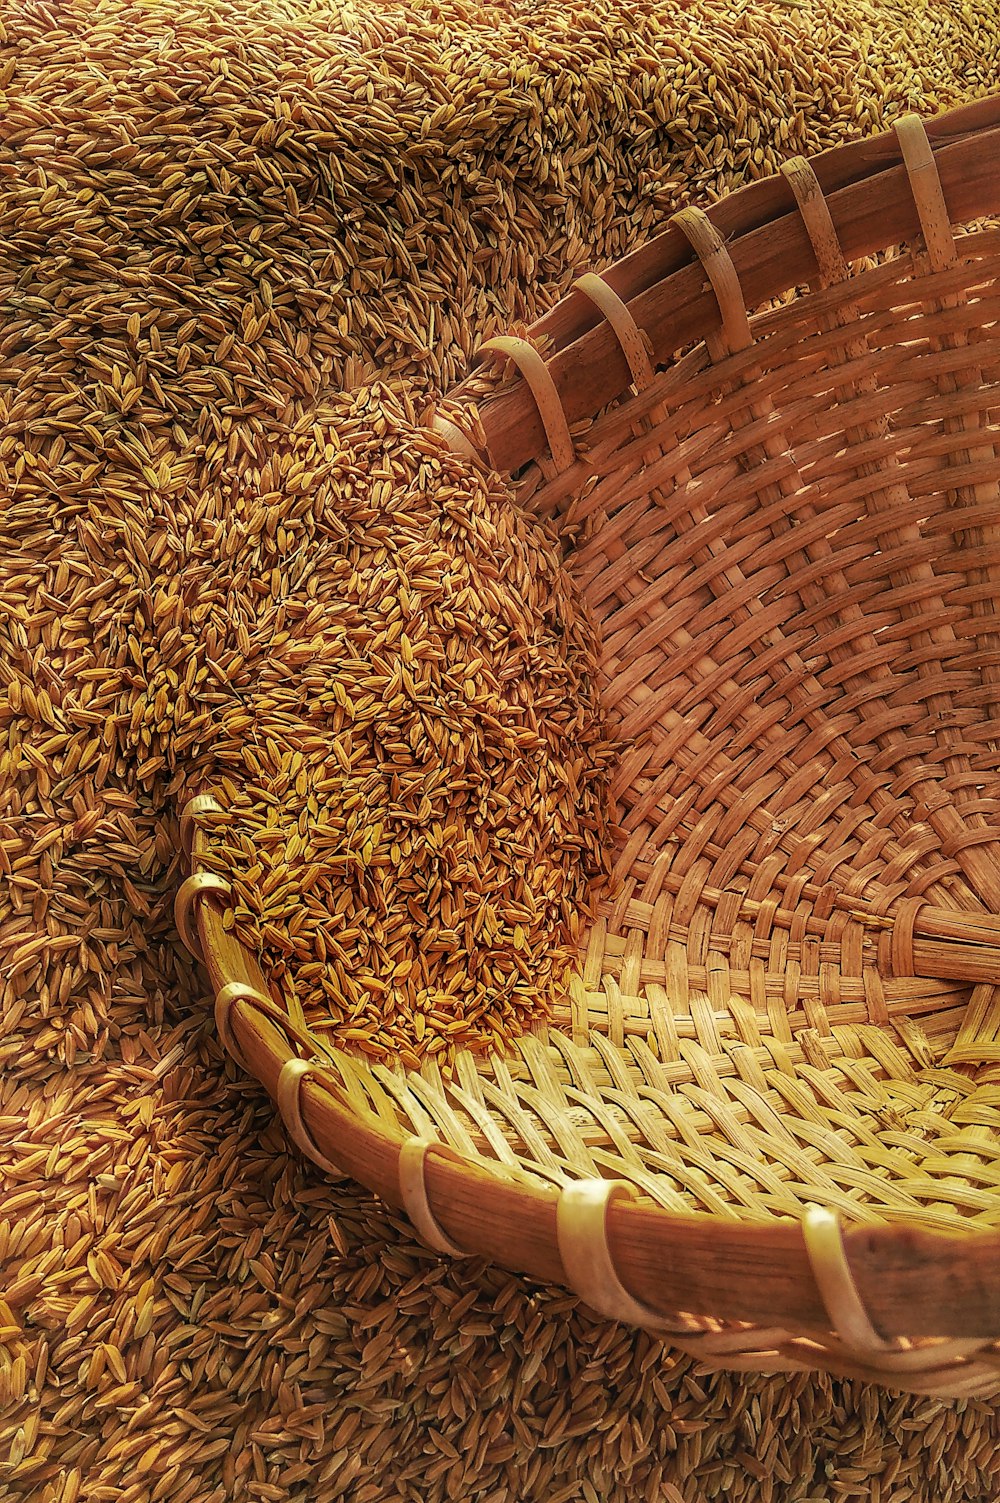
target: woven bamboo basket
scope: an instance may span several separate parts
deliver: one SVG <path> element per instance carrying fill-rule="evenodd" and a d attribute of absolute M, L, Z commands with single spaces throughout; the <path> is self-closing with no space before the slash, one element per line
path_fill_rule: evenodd
<path fill-rule="evenodd" d="M 600 276 L 590 274 L 524 337 L 492 341 L 481 357 L 503 360 L 505 377 L 485 398 L 474 374 L 435 420 L 449 440 L 515 477 L 521 502 L 565 527 L 568 564 L 602 628 L 605 698 L 625 745 L 615 788 L 622 838 L 614 887 L 588 931 L 564 1005 L 502 1057 L 460 1056 L 450 1080 L 430 1061 L 417 1073 L 383 1067 L 317 1043 L 278 1003 L 257 960 L 224 930 L 225 883 L 204 869 L 206 791 L 187 805 L 181 828 L 192 871 L 178 894 L 178 928 L 209 973 L 223 1044 L 274 1096 L 292 1138 L 326 1172 L 353 1177 L 407 1212 L 425 1243 L 450 1255 L 475 1254 L 576 1291 L 597 1313 L 652 1329 L 708 1366 L 768 1372 L 817 1369 L 946 1397 L 1000 1392 L 1000 229 L 1000 99 L 995 98 L 785 167 L 703 212 L 687 207 L 657 237 Z"/>

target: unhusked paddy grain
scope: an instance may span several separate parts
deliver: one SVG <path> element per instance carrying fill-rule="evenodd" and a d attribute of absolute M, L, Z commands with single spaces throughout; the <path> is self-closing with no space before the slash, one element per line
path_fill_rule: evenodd
<path fill-rule="evenodd" d="M 302 540 L 295 585 L 282 600 L 283 623 L 243 693 L 214 720 L 209 760 L 200 759 L 191 781 L 217 790 L 225 812 L 204 822 L 213 840 L 207 864 L 231 884 L 226 924 L 258 956 L 269 979 L 302 1007 L 309 1026 L 325 1040 L 415 1065 L 425 1052 L 447 1062 L 458 1047 L 503 1049 L 527 1023 L 542 1016 L 569 968 L 593 885 L 608 873 L 611 745 L 606 736 L 597 688 L 595 634 L 574 598 L 555 537 L 519 510 L 502 484 L 452 454 L 382 386 L 331 403 L 312 419 L 299 460 L 289 448 L 242 472 L 247 491 L 294 515 Z M 305 471 L 289 496 L 283 482 L 296 464 Z"/>
<path fill-rule="evenodd" d="M 356 1186 L 328 1184 L 291 1150 L 268 1097 L 224 1066 L 199 973 L 174 934 L 171 899 L 181 874 L 176 813 L 193 767 L 210 765 L 219 715 L 232 713 L 288 624 L 282 610 L 303 565 L 295 516 L 241 482 L 320 400 L 372 377 L 406 377 L 423 394 L 461 377 L 472 345 L 553 302 L 582 266 L 618 257 L 690 197 L 703 203 L 785 158 L 883 128 L 910 106 L 929 113 L 998 86 L 1000 42 L 995 0 L 945 7 L 811 0 L 804 4 L 582 5 L 347 4 L 345 0 L 7 2 L 0 18 L 0 790 L 0 1494 L 1 1503 L 219 1503 L 271 1497 L 381 1503 L 550 1503 L 560 1488 L 576 1503 L 658 1501 L 673 1481 L 687 1503 L 795 1503 L 866 1495 L 883 1503 L 975 1503 L 998 1494 L 997 1420 L 991 1406 L 895 1396 L 825 1378 L 709 1375 L 649 1337 L 594 1321 L 564 1292 L 425 1252 L 401 1221 Z"/>

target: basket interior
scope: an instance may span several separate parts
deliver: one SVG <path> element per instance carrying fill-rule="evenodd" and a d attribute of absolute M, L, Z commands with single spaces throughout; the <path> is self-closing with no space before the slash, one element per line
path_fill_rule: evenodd
<path fill-rule="evenodd" d="M 320 1044 L 358 1108 L 449 1143 L 464 1155 L 550 1183 L 597 1175 L 627 1179 L 663 1208 L 755 1220 L 798 1215 L 813 1201 L 860 1221 L 903 1219 L 941 1230 L 1000 1223 L 1000 989 L 1000 722 L 1000 631 L 995 600 L 1000 558 L 1000 230 L 988 226 L 959 236 L 956 264 L 933 274 L 922 249 L 902 249 L 825 290 L 803 290 L 751 319 L 752 344 L 736 352 L 702 343 L 575 435 L 580 462 L 560 477 L 535 464 L 519 478 L 519 498 L 562 528 L 570 570 L 603 631 L 602 690 L 624 747 L 616 787 L 621 838 L 613 887 L 584 936 L 578 969 L 556 1013 L 499 1058 L 461 1054 L 447 1079 L 431 1057 L 418 1073 L 371 1064 Z"/>

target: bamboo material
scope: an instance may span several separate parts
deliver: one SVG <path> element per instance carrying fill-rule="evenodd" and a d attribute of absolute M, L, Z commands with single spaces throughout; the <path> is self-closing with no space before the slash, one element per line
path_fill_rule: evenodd
<path fill-rule="evenodd" d="M 625 745 L 615 788 L 622 838 L 613 882 L 562 1005 L 503 1059 L 460 1055 L 451 1079 L 429 1059 L 418 1075 L 330 1048 L 281 1009 L 255 959 L 225 930 L 226 884 L 204 872 L 210 793 L 191 802 L 181 826 L 193 873 L 178 893 L 178 926 L 207 967 L 225 1047 L 273 1094 L 294 1142 L 328 1172 L 350 1174 L 408 1213 L 426 1243 L 447 1255 L 480 1254 L 538 1278 L 568 1284 L 607 1317 L 648 1325 L 710 1365 L 767 1372 L 818 1368 L 940 1396 L 995 1395 L 1000 1389 L 1000 581 L 1000 231 L 973 222 L 999 211 L 1000 99 L 988 99 L 923 126 L 910 116 L 890 135 L 804 161 L 704 212 L 686 209 L 666 233 L 599 277 L 592 273 L 524 339 L 493 342 L 522 371 L 471 414 L 482 376 L 460 388 L 438 430 L 464 453 L 484 434 L 491 459 L 519 474 L 520 499 L 567 529 L 570 569 L 603 631 L 602 688 Z"/>
<path fill-rule="evenodd" d="M 920 229 L 913 198 L 893 133 L 819 154 L 811 163 L 828 206 L 844 256 L 851 261 L 910 238 Z M 657 364 L 719 323 L 718 306 L 681 228 L 673 226 L 602 275 L 648 337 Z M 728 247 L 748 306 L 758 306 L 815 276 L 814 250 L 786 184 L 778 176 L 750 185 L 713 205 L 707 215 Z M 625 392 L 631 378 L 627 360 L 609 324 L 596 319 L 586 299 L 578 293 L 565 299 L 535 325 L 534 336 L 549 352 L 550 373 L 571 424 Z M 994 165 L 1000 154 L 1000 96 L 993 96 L 927 122 L 930 139 L 943 143 L 934 155 L 953 222 L 958 223 L 1000 212 L 1000 182 Z M 531 392 L 521 383 L 481 407 L 488 459 L 497 469 L 514 472 L 544 452 L 547 437 Z M 475 383 L 467 383 L 451 394 L 460 403 Z"/>

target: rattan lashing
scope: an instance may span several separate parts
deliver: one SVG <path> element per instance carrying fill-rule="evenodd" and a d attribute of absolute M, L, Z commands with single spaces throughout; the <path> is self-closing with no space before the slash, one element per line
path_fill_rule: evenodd
<path fill-rule="evenodd" d="M 626 743 L 616 788 L 624 837 L 613 890 L 589 932 L 565 1007 L 502 1060 L 460 1056 L 451 1081 L 429 1060 L 418 1074 L 384 1068 L 321 1043 L 276 1001 L 256 960 L 223 927 L 224 885 L 201 869 L 209 793 L 190 803 L 181 825 L 193 872 L 178 894 L 178 927 L 209 970 L 222 1042 L 275 1096 L 295 1143 L 327 1171 L 349 1174 L 408 1211 L 422 1239 L 445 1254 L 480 1253 L 539 1278 L 566 1282 L 602 1314 L 651 1327 L 711 1365 L 770 1371 L 819 1368 L 942 1396 L 1000 1392 L 1000 682 L 999 231 L 974 225 L 1000 212 L 1000 101 L 993 99 L 786 167 L 705 212 L 686 208 L 658 239 L 598 276 L 592 273 L 528 334 L 483 347 L 515 370 L 493 394 L 473 377 L 436 421 L 446 439 L 515 474 L 522 502 L 565 526 L 571 570 L 603 629 L 606 698 Z"/>

